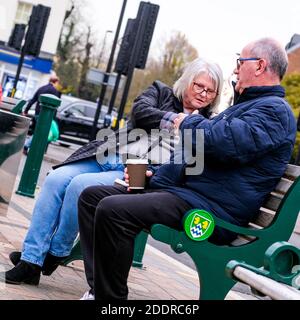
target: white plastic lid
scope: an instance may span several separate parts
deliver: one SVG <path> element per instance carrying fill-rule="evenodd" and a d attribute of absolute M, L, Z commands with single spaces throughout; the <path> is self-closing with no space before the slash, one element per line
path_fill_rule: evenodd
<path fill-rule="evenodd" d="M 146 159 L 128 159 L 126 162 L 126 164 L 148 164 L 148 160 Z"/>

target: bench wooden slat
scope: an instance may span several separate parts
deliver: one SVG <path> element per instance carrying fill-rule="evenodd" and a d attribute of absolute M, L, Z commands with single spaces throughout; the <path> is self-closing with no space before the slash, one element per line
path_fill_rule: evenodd
<path fill-rule="evenodd" d="M 284 174 L 284 177 L 294 180 L 299 176 L 300 176 L 300 166 L 292 165 L 293 164 L 288 164 L 287 168 Z"/>
<path fill-rule="evenodd" d="M 249 228 L 258 230 L 263 228 L 263 227 L 255 223 L 251 222 L 248 224 Z"/>
<path fill-rule="evenodd" d="M 279 182 L 275 188 L 275 192 L 279 193 L 284 194 L 286 193 L 293 183 L 294 182 L 286 178 L 281 178 L 280 182 Z"/>
<path fill-rule="evenodd" d="M 253 222 L 258 225 L 262 227 L 264 227 L 269 226 L 273 219 L 274 219 L 276 212 L 272 210 L 262 207 L 261 209 L 260 207 L 260 212 L 256 219 Z"/>
<path fill-rule="evenodd" d="M 278 208 L 283 197 L 283 195 L 279 193 L 273 192 L 271 192 L 265 204 L 264 205 L 265 208 L 275 211 L 277 211 Z"/>
<path fill-rule="evenodd" d="M 300 167 L 292 165 L 288 165 L 284 178 L 281 178 L 274 191 L 270 193 L 263 207 L 260 208 L 260 211 L 256 219 L 249 223 L 248 228 L 261 229 L 270 225 L 276 214 L 276 212 L 285 194 L 289 189 L 293 183 L 293 181 L 300 173 Z M 255 237 L 240 235 L 230 244 L 233 246 L 239 246 L 247 243 L 254 240 Z"/>
<path fill-rule="evenodd" d="M 230 243 L 231 246 L 241 246 L 250 242 L 254 240 L 256 238 L 251 236 L 238 235 L 237 238 Z"/>

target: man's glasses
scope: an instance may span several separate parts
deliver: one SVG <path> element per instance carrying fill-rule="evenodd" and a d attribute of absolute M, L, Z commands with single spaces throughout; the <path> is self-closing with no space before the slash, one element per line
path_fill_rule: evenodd
<path fill-rule="evenodd" d="M 242 65 L 244 61 L 257 61 L 261 59 L 262 58 L 252 57 L 250 58 L 238 58 L 237 61 L 237 69 L 239 69 L 241 65 Z"/>
<path fill-rule="evenodd" d="M 204 89 L 206 88 L 202 85 L 196 82 L 193 82 L 193 89 L 195 93 L 200 94 L 204 92 L 206 92 L 207 99 L 208 98 L 210 99 L 213 98 L 217 95 L 217 92 L 209 89 Z"/>

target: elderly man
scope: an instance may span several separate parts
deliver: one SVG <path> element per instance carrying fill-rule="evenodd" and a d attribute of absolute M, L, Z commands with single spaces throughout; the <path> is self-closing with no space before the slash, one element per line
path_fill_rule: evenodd
<path fill-rule="evenodd" d="M 212 119 L 207 119 L 201 115 L 193 115 L 180 114 L 175 120 L 175 125 L 181 133 L 190 128 L 194 133 L 201 128 L 204 135 L 204 168 L 202 174 L 188 175 L 186 163 L 171 163 L 160 166 L 158 170 L 146 173 L 150 178 L 149 189 L 139 194 L 131 194 L 123 187 L 90 187 L 84 190 L 79 199 L 79 217 L 80 231 L 84 254 L 89 257 L 94 253 L 94 290 L 96 299 L 128 299 L 127 279 L 132 260 L 135 236 L 143 229 L 150 229 L 153 224 L 160 223 L 176 229 L 182 229 L 181 222 L 184 213 L 193 208 L 203 209 L 213 213 L 218 217 L 237 225 L 246 225 L 258 212 L 267 195 L 271 192 L 284 172 L 291 156 L 296 134 L 296 123 L 290 107 L 284 99 L 285 92 L 280 83 L 288 65 L 286 52 L 276 40 L 265 38 L 249 43 L 240 53 L 235 70 L 237 81 L 235 88 L 236 96 L 234 105 Z M 216 227 L 209 241 L 219 244 L 230 243 L 236 235 Z M 199 147 L 193 139 L 192 148 Z M 191 87 L 195 80 L 191 79 Z"/>

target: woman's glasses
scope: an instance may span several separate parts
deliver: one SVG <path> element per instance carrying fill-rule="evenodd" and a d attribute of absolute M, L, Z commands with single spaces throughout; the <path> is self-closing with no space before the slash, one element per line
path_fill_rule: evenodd
<path fill-rule="evenodd" d="M 202 85 L 196 82 L 193 82 L 193 89 L 195 93 L 200 94 L 204 92 L 206 92 L 207 99 L 208 98 L 210 99 L 213 98 L 217 95 L 217 92 L 213 90 L 207 89 Z"/>

